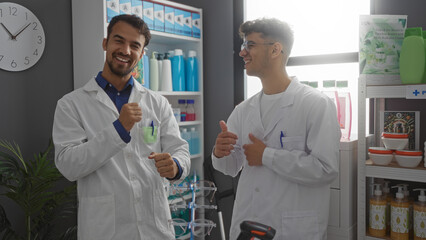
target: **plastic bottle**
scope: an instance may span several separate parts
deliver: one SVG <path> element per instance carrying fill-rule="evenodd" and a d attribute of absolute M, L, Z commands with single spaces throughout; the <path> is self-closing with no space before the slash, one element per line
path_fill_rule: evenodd
<path fill-rule="evenodd" d="M 194 105 L 194 99 L 187 99 L 186 114 L 186 121 L 195 121 L 196 119 L 196 117 Z"/>
<path fill-rule="evenodd" d="M 158 52 L 152 52 L 152 54 L 150 60 L 150 89 L 155 90 L 153 91 L 158 91 L 159 84 L 158 67 L 158 62 L 155 56 L 155 54 Z"/>
<path fill-rule="evenodd" d="M 336 81 L 338 100 L 339 107 L 337 109 L 339 110 L 337 114 L 338 114 L 338 121 L 340 126 L 341 132 L 341 140 L 345 141 L 349 141 L 350 139 L 351 132 L 352 116 L 352 109 L 351 98 L 350 93 L 348 89 L 348 81 Z"/>
<path fill-rule="evenodd" d="M 381 184 L 374 184 L 375 190 L 374 189 L 374 194 L 370 199 L 369 204 L 370 202 L 369 232 L 370 234 L 371 235 L 375 237 L 381 237 L 386 236 L 386 200 L 384 196 L 382 195 Z"/>
<path fill-rule="evenodd" d="M 150 78 L 149 63 L 149 59 L 146 53 L 148 49 L 146 48 L 145 47 L 143 58 L 143 86 L 147 88 L 150 88 Z"/>
<path fill-rule="evenodd" d="M 157 57 L 158 69 L 158 73 L 159 85 L 158 90 L 161 90 L 162 74 L 163 58 L 163 54 L 157 53 Z"/>
<path fill-rule="evenodd" d="M 408 240 L 409 238 L 408 220 L 409 212 L 409 205 L 408 201 L 404 198 L 403 187 L 404 186 L 398 185 L 391 188 L 398 188 L 398 192 L 396 194 L 396 198 L 393 199 L 391 203 L 391 240 Z"/>
<path fill-rule="evenodd" d="M 185 84 L 185 65 L 183 55 L 183 53 L 181 49 L 175 49 L 172 64 L 172 77 L 173 91 L 186 91 Z"/>
<path fill-rule="evenodd" d="M 181 133 L 181 135 L 182 139 L 186 140 L 188 142 L 190 151 L 191 153 L 191 147 L 192 149 L 191 142 L 191 135 L 187 130 L 186 128 L 182 128 Z"/>
<path fill-rule="evenodd" d="M 173 114 L 175 118 L 178 123 L 181 122 L 181 118 L 180 114 L 181 116 L 180 108 L 174 108 L 173 109 L 172 104 L 170 104 L 171 108 L 172 108 Z"/>
<path fill-rule="evenodd" d="M 161 91 L 165 91 L 169 92 L 173 91 L 172 84 L 172 78 L 171 63 L 169 58 L 168 57 L 169 53 L 165 53 L 165 56 L 163 60 L 162 61 L 162 72 L 161 77 L 162 75 L 161 84 L 161 88 L 160 86 Z"/>
<path fill-rule="evenodd" d="M 190 154 L 192 155 L 199 154 L 200 152 L 200 141 L 199 132 L 194 128 L 196 127 L 191 127 L 191 132 L 190 130 L 191 136 L 192 151 L 192 153 L 190 149 Z"/>
<path fill-rule="evenodd" d="M 181 114 L 181 122 L 187 121 L 186 118 L 187 113 L 186 112 L 186 100 L 184 99 L 178 99 L 178 102 Z"/>
<path fill-rule="evenodd" d="M 407 28 L 405 31 L 404 39 L 402 44 L 400 57 L 399 61 L 401 82 L 404 84 L 411 84 L 422 83 L 423 77 L 425 70 L 425 46 L 422 33 L 422 29 L 420 26 L 415 28 Z"/>
<path fill-rule="evenodd" d="M 403 186 L 403 191 L 405 200 L 408 201 L 409 205 L 409 215 L 408 219 L 409 233 L 409 238 L 412 239 L 414 234 L 413 231 L 413 211 L 414 199 L 410 197 L 408 187 L 410 185 L 406 184 L 398 184 L 402 186 Z"/>
<path fill-rule="evenodd" d="M 388 235 L 390 232 L 390 213 L 391 207 L 392 195 L 391 195 L 389 186 L 390 182 L 388 181 L 384 181 L 383 194 L 383 195 L 386 200 L 386 218 L 385 216 L 386 222 L 386 231 Z"/>
<path fill-rule="evenodd" d="M 425 193 L 426 189 L 415 189 L 412 191 L 420 191 L 420 195 L 418 197 L 418 202 L 415 202 L 414 206 L 413 217 L 414 236 L 414 240 L 426 240 L 426 198 Z"/>
<path fill-rule="evenodd" d="M 186 90 L 189 91 L 199 91 L 199 85 L 198 87 L 199 82 L 198 77 L 198 64 L 196 56 L 196 51 L 190 50 L 188 53 L 188 57 L 185 64 L 186 68 Z"/>

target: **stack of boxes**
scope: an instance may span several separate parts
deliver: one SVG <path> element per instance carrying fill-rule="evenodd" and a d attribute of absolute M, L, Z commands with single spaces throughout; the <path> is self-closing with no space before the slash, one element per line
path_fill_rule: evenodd
<path fill-rule="evenodd" d="M 164 2 L 159 2 L 146 0 L 106 0 L 106 7 L 107 21 L 108 24 L 113 17 L 119 14 L 135 14 L 144 20 L 148 26 L 150 30 L 197 38 L 201 38 L 201 20 L 200 13 L 184 9 L 171 6 Z"/>

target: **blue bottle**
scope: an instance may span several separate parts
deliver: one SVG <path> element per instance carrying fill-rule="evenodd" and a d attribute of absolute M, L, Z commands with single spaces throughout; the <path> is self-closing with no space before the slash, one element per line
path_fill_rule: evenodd
<path fill-rule="evenodd" d="M 149 64 L 149 59 L 147 55 L 146 54 L 147 49 L 145 49 L 143 57 L 143 79 L 144 81 L 143 86 L 147 88 L 150 88 L 150 80 L 149 75 L 150 77 Z"/>
<path fill-rule="evenodd" d="M 189 91 L 199 91 L 198 80 L 198 65 L 196 57 L 196 51 L 190 50 L 188 54 L 188 58 L 187 58 L 185 66 L 186 68 L 186 90 Z"/>
<path fill-rule="evenodd" d="M 175 49 L 174 54 L 174 56 L 172 62 L 172 79 L 173 91 L 186 91 L 185 82 L 185 66 L 184 62 L 183 53 L 181 49 Z"/>

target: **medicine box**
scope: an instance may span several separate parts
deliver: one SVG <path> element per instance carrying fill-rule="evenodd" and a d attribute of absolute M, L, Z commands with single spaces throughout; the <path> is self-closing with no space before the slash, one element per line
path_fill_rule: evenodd
<path fill-rule="evenodd" d="M 154 7 L 152 2 L 144 1 L 143 2 L 143 19 L 147 25 L 150 30 L 154 29 Z"/>
<path fill-rule="evenodd" d="M 164 24 L 164 6 L 161 4 L 154 4 L 154 30 L 164 32 L 165 25 Z"/>

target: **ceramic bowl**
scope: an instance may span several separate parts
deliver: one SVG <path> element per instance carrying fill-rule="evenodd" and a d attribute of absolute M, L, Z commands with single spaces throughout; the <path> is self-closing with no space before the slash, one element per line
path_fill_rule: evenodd
<path fill-rule="evenodd" d="M 395 151 L 395 158 L 399 166 L 404 167 L 410 168 L 414 168 L 418 166 L 423 157 L 422 154 L 424 153 L 421 151 L 415 151 L 405 150 L 401 150 L 399 151 Z"/>
<path fill-rule="evenodd" d="M 388 165 L 393 159 L 393 151 L 391 150 L 386 149 L 382 147 L 370 147 L 368 151 L 369 151 L 369 154 L 370 158 L 374 164 L 379 165 Z"/>
<path fill-rule="evenodd" d="M 401 150 L 407 147 L 408 143 L 408 138 L 390 138 L 382 137 L 381 139 L 386 149 L 395 150 Z"/>

